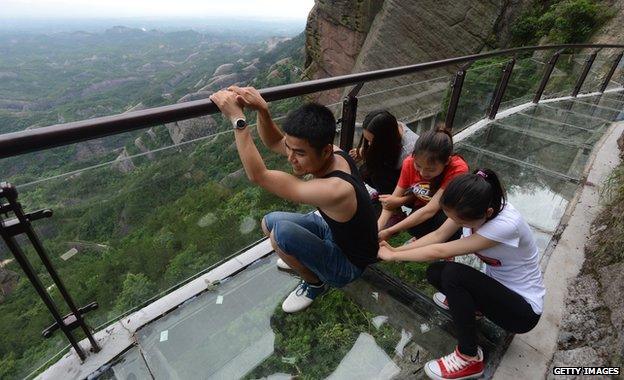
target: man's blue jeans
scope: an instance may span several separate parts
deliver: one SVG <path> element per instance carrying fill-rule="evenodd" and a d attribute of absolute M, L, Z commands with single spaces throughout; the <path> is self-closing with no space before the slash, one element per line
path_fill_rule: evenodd
<path fill-rule="evenodd" d="M 278 247 L 282 252 L 295 258 L 303 265 L 314 273 L 324 282 L 336 287 L 342 287 L 358 278 L 362 274 L 363 270 L 351 263 L 338 245 L 333 241 L 331 231 L 328 225 L 322 217 L 315 213 L 302 214 L 287 212 L 271 212 L 264 217 L 265 227 L 271 232 Z"/>

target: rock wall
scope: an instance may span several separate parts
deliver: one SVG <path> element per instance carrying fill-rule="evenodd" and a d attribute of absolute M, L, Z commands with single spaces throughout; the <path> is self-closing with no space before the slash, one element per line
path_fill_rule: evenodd
<path fill-rule="evenodd" d="M 304 77 L 308 79 L 316 79 L 346 74 L 351 72 L 372 24 L 384 1 L 380 0 L 316 0 L 313 8 L 309 15 L 306 28 L 306 57 Z M 323 103 L 333 102 L 339 99 L 342 92 L 338 90 L 322 93 L 318 100 Z"/>
<path fill-rule="evenodd" d="M 306 48 L 306 74 L 312 79 L 419 63 L 475 53 L 496 45 L 508 35 L 508 26 L 527 0 L 483 0 L 473 1 L 429 0 L 342 1 L 330 2 L 317 0 L 308 20 Z M 450 74 L 449 70 L 439 71 L 369 83 L 361 91 L 362 95 L 377 93 L 380 95 L 364 97 L 361 101 L 362 110 L 383 107 L 389 108 L 401 118 L 429 113 L 439 108 L 449 84 L 447 80 L 441 80 L 430 85 L 417 86 L 395 91 L 387 91 L 400 86 Z M 339 100 L 344 90 L 323 93 L 317 100 L 328 105 Z M 424 93 L 428 96 L 417 96 Z"/>

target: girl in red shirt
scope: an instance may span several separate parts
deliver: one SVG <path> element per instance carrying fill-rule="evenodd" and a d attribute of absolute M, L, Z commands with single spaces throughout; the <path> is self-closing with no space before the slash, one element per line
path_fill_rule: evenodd
<path fill-rule="evenodd" d="M 382 242 L 395 234 L 407 230 L 412 236 L 419 238 L 435 230 L 445 222 L 446 216 L 441 209 L 439 201 L 447 184 L 456 176 L 469 171 L 468 164 L 458 155 L 454 155 L 452 136 L 446 129 L 436 129 L 424 133 L 417 141 L 412 155 L 404 160 L 397 186 L 392 194 L 379 195 L 383 210 L 378 220 L 379 238 Z M 410 207 L 413 211 L 403 220 L 391 226 L 387 226 L 389 220 L 395 213 L 400 212 L 400 206 Z"/>

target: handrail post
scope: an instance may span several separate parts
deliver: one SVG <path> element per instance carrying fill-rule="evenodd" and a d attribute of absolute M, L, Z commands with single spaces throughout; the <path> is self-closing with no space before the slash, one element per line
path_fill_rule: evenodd
<path fill-rule="evenodd" d="M 13 255 L 55 320 L 54 324 L 43 331 L 43 337 L 49 337 L 55 329 L 61 329 L 82 361 L 87 357 L 73 335 L 72 330 L 78 327 L 82 328 L 91 345 L 93 353 L 100 351 L 100 347 L 86 324 L 82 315 L 83 313 L 98 308 L 97 303 L 92 303 L 83 308 L 78 309 L 47 255 L 44 248 L 32 227 L 31 221 L 53 215 L 51 210 L 43 210 L 28 214 L 24 213 L 21 205 L 17 199 L 17 191 L 13 185 L 6 183 L 0 183 L 0 210 L 2 214 L 14 213 L 16 218 L 4 220 L 0 216 L 0 235 Z M 15 237 L 21 234 L 26 234 L 71 312 L 68 316 L 62 317 L 56 305 L 48 293 L 17 241 Z M 4 203 L 1 199 L 6 199 L 9 203 Z"/>
<path fill-rule="evenodd" d="M 488 117 L 490 120 L 494 119 L 497 113 L 504 95 L 516 61 L 515 56 L 506 64 L 504 68 L 498 85 L 496 91 L 489 108 Z"/>
<path fill-rule="evenodd" d="M 605 91 L 623 56 L 624 56 L 624 52 L 622 52 L 616 56 L 611 67 L 609 71 L 605 77 L 601 85 L 599 92 L 602 93 Z"/>
<path fill-rule="evenodd" d="M 573 91 L 571 96 L 573 97 L 577 97 L 588 74 L 594 62 L 597 55 L 598 51 L 594 51 L 587 59 L 582 72 L 576 83 Z"/>
<path fill-rule="evenodd" d="M 553 54 L 550 59 L 545 69 L 539 86 L 533 99 L 533 103 L 538 103 L 540 100 L 547 84 L 553 71 L 556 64 L 562 51 L 561 49 Z"/>
<path fill-rule="evenodd" d="M 445 120 L 445 127 L 450 133 L 452 130 L 454 121 L 457 108 L 461 94 L 466 73 L 467 70 L 470 64 L 462 66 L 455 74 L 451 87 L 452 89 L 451 97 L 447 108 L 447 112 Z"/>
<path fill-rule="evenodd" d="M 353 147 L 357 110 L 358 100 L 357 95 L 365 83 L 360 83 L 351 90 L 343 100 L 342 107 L 341 127 L 340 134 L 340 148 L 344 151 L 348 152 Z"/>

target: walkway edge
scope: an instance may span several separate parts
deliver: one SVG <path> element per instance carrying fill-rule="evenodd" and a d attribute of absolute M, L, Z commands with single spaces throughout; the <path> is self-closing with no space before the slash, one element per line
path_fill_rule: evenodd
<path fill-rule="evenodd" d="M 552 252 L 544 274 L 544 283 L 547 291 L 544 303 L 544 312 L 537 326 L 529 333 L 515 336 L 494 375 L 493 379 L 505 380 L 511 378 L 541 379 L 546 377 L 549 366 L 557 346 L 560 324 L 565 306 L 565 299 L 569 282 L 578 275 L 584 261 L 584 247 L 590 233 L 591 224 L 602 209 L 600 193 L 605 180 L 620 161 L 617 140 L 624 130 L 624 121 L 612 124 L 594 150 L 587 179 L 583 184 L 578 199 L 560 239 Z"/>

